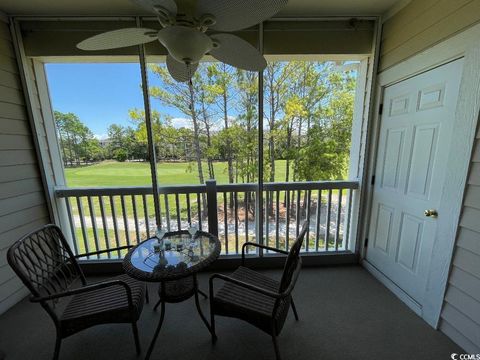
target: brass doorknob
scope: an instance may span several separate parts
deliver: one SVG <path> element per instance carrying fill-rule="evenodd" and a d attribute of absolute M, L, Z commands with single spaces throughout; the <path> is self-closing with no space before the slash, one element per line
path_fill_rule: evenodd
<path fill-rule="evenodd" d="M 438 212 L 434 209 L 428 209 L 424 211 L 424 215 L 427 217 L 431 217 L 434 218 L 438 217 Z"/>

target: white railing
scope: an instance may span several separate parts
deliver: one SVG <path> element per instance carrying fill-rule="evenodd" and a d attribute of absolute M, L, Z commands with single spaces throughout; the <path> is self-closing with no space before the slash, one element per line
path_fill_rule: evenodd
<path fill-rule="evenodd" d="M 348 251 L 352 218 L 352 202 L 358 188 L 358 182 L 348 181 L 321 181 L 317 182 L 263 183 L 264 220 L 262 225 L 264 230 L 264 244 L 278 248 L 287 249 L 298 234 L 301 224 L 307 219 L 311 220 L 303 251 L 311 253 Z M 102 187 L 100 188 L 57 188 L 55 192 L 58 202 L 64 202 L 70 235 L 76 254 L 112 248 L 124 245 L 135 244 L 153 235 L 156 227 L 152 187 Z M 161 224 L 167 231 L 185 229 L 192 223 L 201 229 L 217 234 L 222 243 L 222 255 L 239 255 L 242 244 L 247 241 L 257 241 L 257 213 L 258 184 L 217 184 L 213 180 L 204 185 L 180 185 L 159 187 L 160 218 Z M 119 258 L 123 253 L 111 253 L 102 258 Z"/>

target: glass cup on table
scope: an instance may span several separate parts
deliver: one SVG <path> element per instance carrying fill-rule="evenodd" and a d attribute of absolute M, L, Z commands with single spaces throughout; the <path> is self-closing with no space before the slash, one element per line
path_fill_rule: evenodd
<path fill-rule="evenodd" d="M 158 227 L 156 231 L 155 236 L 157 238 L 157 242 L 158 243 L 154 244 L 154 251 L 157 252 L 162 252 L 160 251 L 164 250 L 164 241 L 163 239 L 166 233 L 166 231 L 162 228 Z"/>
<path fill-rule="evenodd" d="M 190 244 L 189 248 L 191 249 L 194 246 L 195 242 L 195 235 L 196 235 L 198 231 L 198 227 L 190 223 L 188 230 L 188 231 L 190 235 Z"/>

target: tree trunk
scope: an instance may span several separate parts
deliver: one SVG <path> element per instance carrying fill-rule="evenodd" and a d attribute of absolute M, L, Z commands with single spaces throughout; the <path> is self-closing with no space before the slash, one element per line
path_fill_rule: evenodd
<path fill-rule="evenodd" d="M 67 165 L 67 161 L 65 145 L 65 140 L 59 132 L 60 141 L 60 145 L 62 150 L 63 158 L 64 167 L 68 166 Z"/>
<path fill-rule="evenodd" d="M 233 161 L 232 152 L 229 139 L 228 128 L 228 109 L 227 105 L 228 101 L 226 86 L 224 83 L 223 100 L 224 125 L 226 131 L 228 135 L 227 139 L 226 150 L 227 154 L 228 174 L 229 183 L 234 183 L 234 178 Z M 234 206 L 234 197 L 233 193 L 230 193 L 229 198 L 229 206 L 231 210 Z"/>
<path fill-rule="evenodd" d="M 290 155 L 291 137 L 293 129 L 293 125 L 287 125 L 287 142 L 286 146 L 287 150 L 286 165 L 285 178 L 285 182 L 289 182 L 290 170 Z M 284 206 L 286 206 L 287 192 L 285 192 L 284 201 Z"/>
<path fill-rule="evenodd" d="M 208 158 L 208 165 L 209 175 L 210 179 L 215 179 L 214 169 L 213 164 L 213 160 L 210 158 Z"/>
<path fill-rule="evenodd" d="M 75 157 L 76 165 L 79 166 L 80 164 L 77 145 L 78 145 L 74 134 L 73 140 L 73 144 L 75 151 L 74 149 Z"/>
<path fill-rule="evenodd" d="M 275 180 L 275 146 L 273 134 L 275 127 L 275 119 L 276 115 L 275 106 L 275 98 L 273 88 L 273 75 L 270 82 L 270 111 L 269 132 L 270 130 L 269 139 L 269 147 L 270 167 L 271 165 L 269 181 L 273 183 Z M 269 213 L 272 214 L 273 212 L 273 192 L 270 192 L 268 197 L 269 199 L 267 206 L 269 209 Z"/>
<path fill-rule="evenodd" d="M 73 164 L 73 151 L 72 146 L 73 148 L 72 141 L 70 135 L 70 134 L 67 130 L 68 147 L 70 155 L 69 158 L 70 166 L 74 165 Z"/>
<path fill-rule="evenodd" d="M 202 159 L 200 145 L 199 132 L 198 121 L 195 110 L 194 105 L 194 91 L 193 86 L 191 80 L 189 84 L 190 98 L 190 107 L 192 119 L 194 130 L 194 140 L 195 154 L 197 163 L 199 183 L 204 184 L 204 178 L 202 166 Z"/>
<path fill-rule="evenodd" d="M 211 146 L 211 142 L 210 125 L 208 122 L 206 111 L 205 107 L 203 106 L 202 110 L 206 132 L 207 138 L 207 146 L 210 150 Z M 211 179 L 215 179 L 215 177 L 213 165 L 213 160 L 209 155 L 207 158 L 209 177 Z"/>
<path fill-rule="evenodd" d="M 187 139 L 184 138 L 183 140 L 184 148 L 184 153 L 185 161 L 188 162 L 190 158 L 189 157 L 189 153 L 187 143 Z"/>
<path fill-rule="evenodd" d="M 192 117 L 192 121 L 194 126 L 194 145 L 198 171 L 198 175 L 200 184 L 204 184 L 204 178 L 202 164 L 202 159 L 200 145 L 199 133 L 198 120 L 197 118 L 194 103 L 195 105 L 194 96 L 194 91 L 192 82 L 190 79 L 189 83 L 190 101 L 190 108 Z M 206 213 L 207 205 L 205 194 L 202 194 L 203 209 L 205 209 L 204 214 Z"/>
<path fill-rule="evenodd" d="M 275 182 L 275 153 L 273 133 L 275 126 L 276 109 L 275 108 L 275 99 L 273 87 L 273 75 L 270 82 L 270 118 L 269 125 L 270 129 L 269 144 L 269 152 L 271 165 L 270 178 L 270 182 Z"/>
<path fill-rule="evenodd" d="M 304 119 L 300 118 L 298 123 L 297 140 L 297 155 L 301 148 L 301 132 L 303 121 L 303 120 Z M 294 162 L 293 181 L 297 181 L 299 177 L 298 172 L 298 155 L 297 156 L 297 160 L 296 158 Z"/>
<path fill-rule="evenodd" d="M 235 172 L 235 182 L 238 183 L 238 175 L 239 177 L 238 172 L 238 158 L 236 161 L 236 168 L 237 170 Z"/>

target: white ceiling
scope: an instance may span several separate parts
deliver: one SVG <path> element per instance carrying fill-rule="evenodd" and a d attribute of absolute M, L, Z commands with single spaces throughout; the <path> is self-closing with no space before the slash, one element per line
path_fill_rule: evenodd
<path fill-rule="evenodd" d="M 99 16 L 122 15 L 144 15 L 148 14 L 129 0 L 1 0 L 0 5 L 0 11 L 10 15 L 32 15 L 59 16 L 63 15 L 67 16 L 84 15 Z M 280 12 L 277 16 L 308 16 L 353 15 L 378 15 L 386 13 L 392 8 L 398 7 L 399 3 L 405 3 L 405 0 L 290 0 L 285 9 Z"/>
<path fill-rule="evenodd" d="M 288 16 L 318 16 L 341 15 L 380 15 L 385 13 L 398 3 L 404 2 L 400 0 L 320 0 L 289 0 L 288 4 L 285 8 L 279 15 Z"/>

